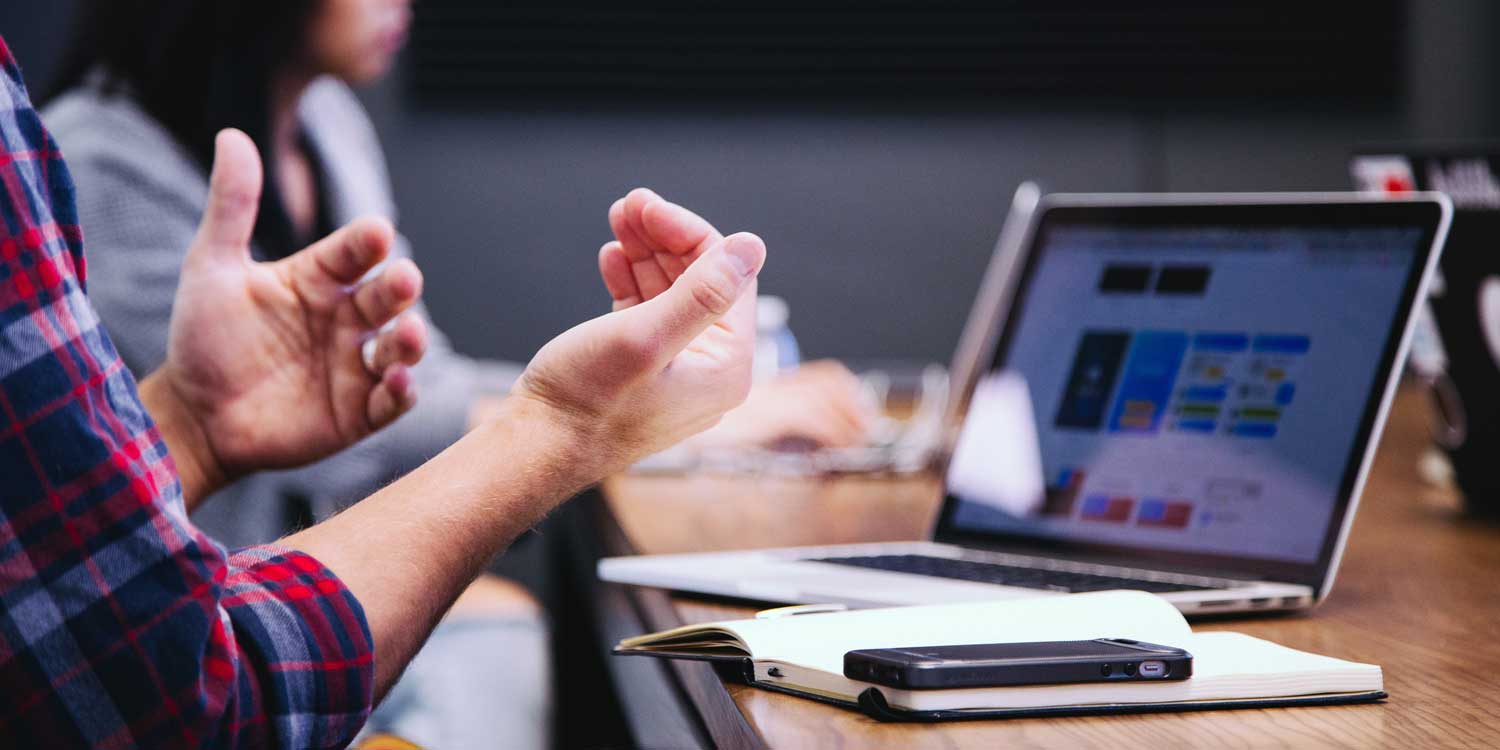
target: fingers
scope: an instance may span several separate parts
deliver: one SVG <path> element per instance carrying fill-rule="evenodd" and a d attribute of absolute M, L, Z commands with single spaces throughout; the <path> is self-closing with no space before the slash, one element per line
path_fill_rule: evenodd
<path fill-rule="evenodd" d="M 642 206 L 640 220 L 643 231 L 657 247 L 677 256 L 689 256 L 689 260 L 704 251 L 721 237 L 712 224 L 682 206 L 658 198 Z"/>
<path fill-rule="evenodd" d="M 372 430 L 377 430 L 389 424 L 414 406 L 417 398 L 414 381 L 409 369 L 403 364 L 392 364 L 384 370 L 380 380 L 369 394 L 367 404 L 367 418 Z"/>
<path fill-rule="evenodd" d="M 629 264 L 633 281 L 641 299 L 650 299 L 663 292 L 684 272 L 688 265 L 722 237 L 709 222 L 689 210 L 665 200 L 647 188 L 637 188 L 611 206 L 609 220 L 623 254 Z"/>
<path fill-rule="evenodd" d="M 387 258 L 394 242 L 394 229 L 386 219 L 370 217 L 356 220 L 290 257 L 285 261 L 294 266 L 294 271 L 302 283 L 329 283 L 344 286 L 356 283 L 372 269 Z"/>
<path fill-rule="evenodd" d="M 674 280 L 680 276 L 691 263 L 691 259 L 687 259 L 683 256 L 659 253 L 655 257 L 655 261 L 669 280 Z"/>
<path fill-rule="evenodd" d="M 219 258 L 248 258 L 250 242 L 255 226 L 263 179 L 260 157 L 253 141 L 241 131 L 226 128 L 217 135 L 207 203 L 191 252 Z"/>
<path fill-rule="evenodd" d="M 413 366 L 417 364 L 425 352 L 428 341 L 426 326 L 422 319 L 412 314 L 407 314 L 399 319 L 394 326 L 380 332 L 374 340 L 374 351 L 367 368 L 373 373 L 384 373 L 394 364 Z"/>
<path fill-rule="evenodd" d="M 667 290 L 671 285 L 673 281 L 658 262 L 654 258 L 643 261 L 639 261 L 631 264 L 632 274 L 636 285 L 641 292 L 643 299 L 651 299 Z"/>
<path fill-rule="evenodd" d="M 413 261 L 407 258 L 399 258 L 388 265 L 375 278 L 360 284 L 353 292 L 353 302 L 365 325 L 372 329 L 380 327 L 412 306 L 421 295 L 423 280 L 421 273 Z"/>
<path fill-rule="evenodd" d="M 827 420 L 828 432 L 825 444 L 829 447 L 846 447 L 864 443 L 869 435 L 871 423 L 867 415 L 852 394 L 846 395 L 830 394 L 826 402 L 828 414 Z"/>
<path fill-rule="evenodd" d="M 611 241 L 602 247 L 599 254 L 599 265 L 601 277 L 613 302 L 613 309 L 618 310 L 638 304 L 642 299 L 628 260 L 619 241 Z"/>
<path fill-rule="evenodd" d="M 639 212 L 639 193 L 645 190 L 638 188 L 626 197 L 615 202 L 609 212 L 609 220 L 621 252 L 625 258 L 631 275 L 629 286 L 635 288 L 640 299 L 649 299 L 664 291 L 670 284 L 670 280 L 655 261 L 656 251 L 645 239 L 638 228 L 638 217 L 632 217 Z"/>
<path fill-rule="evenodd" d="M 710 326 L 722 320 L 735 336 L 745 337 L 747 348 L 754 335 L 753 297 L 746 297 L 765 261 L 766 249 L 762 241 L 753 234 L 740 233 L 721 240 L 694 262 L 663 294 L 621 312 L 623 324 L 639 332 L 648 332 L 650 339 L 657 344 L 657 361 L 669 361 Z"/>
<path fill-rule="evenodd" d="M 655 197 L 654 193 L 644 188 L 638 188 L 613 204 L 608 213 L 611 229 L 627 257 L 632 262 L 650 259 L 656 249 L 647 243 L 647 239 L 639 228 L 639 212 L 644 203 Z"/>
<path fill-rule="evenodd" d="M 813 368 L 824 391 L 826 401 L 836 412 L 839 424 L 844 427 L 850 444 L 862 443 L 867 440 L 872 429 L 879 418 L 879 409 L 858 377 L 841 364 L 830 360 L 825 360 L 811 363 L 803 369 Z"/>
<path fill-rule="evenodd" d="M 844 422 L 861 430 L 866 430 L 879 416 L 879 409 L 873 402 L 862 381 L 843 364 L 835 360 L 818 360 L 802 364 L 785 376 L 804 384 L 819 393 L 821 399 L 835 409 Z"/>
<path fill-rule="evenodd" d="M 847 447 L 864 443 L 870 429 L 858 411 L 848 408 L 848 404 L 837 403 L 834 398 L 822 397 L 813 392 L 808 394 L 816 406 L 809 406 L 803 428 L 808 432 L 807 436 L 813 439 L 823 447 L 832 448 Z"/>
<path fill-rule="evenodd" d="M 809 412 L 810 419 L 790 431 L 781 438 L 800 438 L 812 444 L 817 448 L 828 449 L 844 448 L 862 444 L 864 434 L 837 420 L 822 410 Z"/>

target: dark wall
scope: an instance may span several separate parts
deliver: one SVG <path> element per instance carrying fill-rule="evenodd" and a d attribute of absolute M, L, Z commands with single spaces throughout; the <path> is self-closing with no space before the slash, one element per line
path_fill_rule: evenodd
<path fill-rule="evenodd" d="M 1386 111 L 1342 113 L 1271 105 L 1199 113 L 1015 102 L 974 113 L 914 104 L 895 107 L 767 107 L 757 102 L 624 107 L 599 103 L 520 105 L 483 112 L 430 111 L 409 105 L 398 75 L 365 94 L 392 163 L 403 230 L 412 238 L 428 279 L 428 301 L 439 324 L 468 352 L 523 360 L 552 335 L 606 307 L 593 259 L 609 232 L 604 214 L 610 202 L 634 185 L 647 185 L 700 211 L 725 229 L 762 233 L 772 249 L 762 288 L 790 300 L 793 328 L 813 357 L 948 359 L 1013 187 L 1026 178 L 1056 190 L 1214 190 L 1347 189 L 1347 156 L 1357 144 L 1406 138 L 1466 140 L 1500 137 L 1496 54 L 1491 48 L 1500 14 L 1488 0 L 1422 0 L 1412 3 L 1405 101 Z M 0 6 L 0 29 L 32 72 L 45 66 L 69 2 Z"/>
<path fill-rule="evenodd" d="M 76 6 L 76 0 L 14 0 L 0 4 L 0 35 L 21 65 L 27 84 L 34 92 L 38 92 L 51 75 L 55 59 L 66 36 L 66 29 Z"/>

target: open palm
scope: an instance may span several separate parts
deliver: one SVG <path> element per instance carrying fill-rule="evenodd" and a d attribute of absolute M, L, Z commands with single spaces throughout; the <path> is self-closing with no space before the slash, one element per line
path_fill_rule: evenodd
<path fill-rule="evenodd" d="M 413 405 L 415 397 L 408 367 L 421 359 L 427 336 L 420 318 L 402 314 L 419 298 L 422 280 L 419 270 L 406 258 L 391 263 L 365 279 L 388 256 L 394 231 L 385 220 L 359 220 L 290 257 L 269 264 L 252 261 L 249 249 L 262 181 L 260 160 L 252 141 L 239 131 L 225 131 L 218 137 L 207 211 L 183 267 L 170 327 L 167 361 L 160 373 L 177 398 L 198 421 L 215 461 L 227 477 L 261 468 L 295 466 L 334 453 L 394 420 Z M 374 355 L 366 358 L 361 351 L 373 338 Z"/>

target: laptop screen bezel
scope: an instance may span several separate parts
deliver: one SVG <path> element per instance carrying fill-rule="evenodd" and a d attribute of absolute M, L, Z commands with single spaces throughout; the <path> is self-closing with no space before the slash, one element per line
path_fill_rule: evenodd
<path fill-rule="evenodd" d="M 1432 199 L 1383 200 L 1346 195 L 1336 198 L 1258 201 L 1251 196 L 1215 196 L 1196 199 L 1116 196 L 1049 196 L 1039 206 L 1026 241 L 1014 290 L 1001 315 L 997 340 L 985 366 L 978 368 L 976 378 L 1003 367 L 1030 290 L 1031 281 L 1046 248 L 1049 231 L 1060 226 L 1087 226 L 1175 228 L 1242 226 L 1329 228 L 1372 227 L 1416 227 L 1422 232 L 1380 359 L 1339 484 L 1335 508 L 1329 518 L 1318 557 L 1312 562 L 1303 563 L 1274 558 L 1174 551 L 1139 546 L 1098 543 L 1021 533 L 958 528 L 954 521 L 959 498 L 946 492 L 934 534 L 936 541 L 962 546 L 1120 563 L 1141 567 L 1305 584 L 1320 592 L 1344 536 L 1357 485 L 1363 477 L 1372 432 L 1382 416 L 1418 294 L 1433 260 L 1435 238 L 1444 221 L 1445 205 Z"/>

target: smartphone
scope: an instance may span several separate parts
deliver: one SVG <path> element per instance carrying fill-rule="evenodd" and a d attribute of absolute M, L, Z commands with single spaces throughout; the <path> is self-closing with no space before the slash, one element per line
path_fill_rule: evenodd
<path fill-rule="evenodd" d="M 1100 639 L 1092 640 L 982 644 L 857 650 L 845 653 L 844 674 L 848 678 L 901 689 L 938 689 L 1104 682 L 1182 680 L 1191 676 L 1192 655 L 1178 648 L 1125 639 Z"/>

